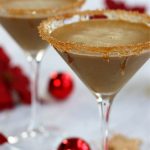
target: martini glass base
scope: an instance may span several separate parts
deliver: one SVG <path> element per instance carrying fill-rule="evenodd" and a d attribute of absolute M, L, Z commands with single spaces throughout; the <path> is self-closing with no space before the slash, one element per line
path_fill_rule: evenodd
<path fill-rule="evenodd" d="M 42 149 L 47 150 L 51 149 L 52 150 L 56 150 L 58 145 L 63 138 L 63 132 L 59 129 L 55 127 L 51 127 L 45 128 L 46 127 L 42 127 L 32 130 L 25 131 L 20 134 L 21 135 L 15 136 L 9 136 L 8 138 L 9 148 L 10 146 L 9 150 L 34 150 L 32 149 L 40 150 Z"/>

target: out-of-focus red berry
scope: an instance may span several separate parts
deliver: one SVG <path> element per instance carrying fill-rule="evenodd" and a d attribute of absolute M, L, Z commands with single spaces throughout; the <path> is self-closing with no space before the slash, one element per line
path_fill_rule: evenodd
<path fill-rule="evenodd" d="M 119 1 L 109 0 L 105 0 L 106 7 L 109 9 L 119 9 L 131 11 L 137 11 L 141 13 L 144 13 L 146 10 L 147 9 L 143 6 L 132 6 L 134 7 L 128 6 L 125 2 Z"/>
<path fill-rule="evenodd" d="M 5 53 L 2 47 L 0 47 L 0 75 L 1 73 L 1 72 L 5 71 L 5 69 L 6 71 L 9 66 L 9 62 L 10 62 L 9 58 Z"/>
<path fill-rule="evenodd" d="M 22 102 L 23 103 L 28 105 L 31 104 L 31 91 L 30 93 L 29 89 L 26 89 L 24 92 L 20 93 L 20 98 Z"/>
<path fill-rule="evenodd" d="M 30 104 L 31 102 L 30 81 L 19 66 L 12 66 L 10 63 L 9 57 L 7 56 L 2 48 L 0 48 L 0 110 L 9 109 L 13 107 L 16 103 Z"/>
<path fill-rule="evenodd" d="M 0 145 L 4 144 L 8 142 L 6 137 L 1 133 L 0 134 Z"/>
<path fill-rule="evenodd" d="M 6 64 L 9 64 L 10 60 L 9 58 L 5 53 L 2 47 L 0 47 L 0 61 Z"/>
<path fill-rule="evenodd" d="M 13 108 L 14 105 L 13 100 L 11 93 L 7 88 L 3 81 L 0 80 L 0 111 L 4 110 L 5 109 L 9 109 Z"/>

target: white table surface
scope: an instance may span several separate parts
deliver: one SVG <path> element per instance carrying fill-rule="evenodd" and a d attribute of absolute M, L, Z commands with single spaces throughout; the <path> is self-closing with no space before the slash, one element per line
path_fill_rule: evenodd
<path fill-rule="evenodd" d="M 48 48 L 46 54 L 42 63 L 41 71 L 40 84 L 40 90 L 39 90 L 41 97 L 45 98 L 51 101 L 49 104 L 41 106 L 40 104 L 38 107 L 38 116 L 43 124 L 59 128 L 60 130 L 60 135 L 64 134 L 68 137 L 73 136 L 81 137 L 93 144 L 98 141 L 99 135 L 101 134 L 100 129 L 100 121 L 97 107 L 95 99 L 93 96 L 64 62 L 57 54 L 53 49 Z M 110 127 L 112 132 L 125 134 L 131 137 L 135 137 L 143 140 L 148 144 L 142 150 L 150 150 L 150 61 L 148 61 L 137 73 L 126 85 L 120 92 L 117 96 L 112 109 L 110 121 Z M 53 98 L 47 94 L 46 88 L 48 79 L 50 75 L 54 71 L 66 71 L 72 74 L 75 82 L 75 86 L 74 90 L 72 94 L 66 102 L 59 104 L 53 102 Z M 29 122 L 30 111 L 30 107 L 22 106 L 8 112 L 0 112 L 0 132 L 3 131 L 6 135 L 10 135 L 18 133 L 20 129 L 25 129 Z M 0 27 L 0 43 L 6 50 L 12 59 L 12 63 L 21 65 L 25 70 L 25 74 L 30 75 L 29 63 L 27 63 L 23 53 L 19 47 L 9 35 Z M 49 143 L 42 141 L 45 143 L 45 147 L 40 147 L 40 143 L 35 147 L 31 147 L 32 143 L 25 144 L 21 149 L 24 150 L 53 150 L 48 148 Z M 89 0 L 85 8 L 89 8 L 92 2 L 92 8 L 97 8 L 97 1 L 93 1 Z M 0 146 L 0 150 L 9 150 L 8 144 L 3 146 Z M 143 2 L 148 3 L 150 2 L 149 0 L 143 0 Z M 135 1 L 140 4 L 141 0 Z M 130 1 L 132 6 L 132 2 Z M 55 150 L 56 148 L 52 149 Z"/>

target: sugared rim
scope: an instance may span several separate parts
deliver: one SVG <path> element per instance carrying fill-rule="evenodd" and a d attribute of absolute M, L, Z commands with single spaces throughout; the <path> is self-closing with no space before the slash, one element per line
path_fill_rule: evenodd
<path fill-rule="evenodd" d="M 150 28 L 150 16 L 149 16 L 145 14 L 141 14 L 137 12 L 129 12 L 121 10 L 96 10 L 90 11 L 92 10 L 86 10 L 88 11 L 78 12 L 74 12 L 66 14 L 59 16 L 52 17 L 44 21 L 39 25 L 38 30 L 39 28 L 39 33 L 42 39 L 45 40 L 55 47 L 57 50 L 65 52 L 69 52 L 70 50 L 74 50 L 78 52 L 83 51 L 90 52 L 102 55 L 106 57 L 112 55 L 126 56 L 133 55 L 137 55 L 141 53 L 146 51 L 150 51 L 150 40 L 146 42 L 136 44 L 132 44 L 124 46 L 103 47 L 101 47 L 87 46 L 86 44 L 82 44 L 70 42 L 67 42 L 61 41 L 52 36 L 51 33 L 55 30 L 56 26 L 54 29 L 50 26 L 54 23 L 57 24 L 57 22 L 63 21 L 70 18 L 74 16 L 80 16 L 81 20 L 87 17 L 88 16 L 103 15 L 108 17 L 108 19 L 117 20 L 121 20 L 137 23 L 146 24 L 144 25 Z"/>
<path fill-rule="evenodd" d="M 76 0 L 71 4 L 61 7 L 60 5 L 60 7 L 55 9 L 50 8 L 46 7 L 48 8 L 34 9 L 24 8 L 20 9 L 16 8 L 18 9 L 12 8 L 4 8 L 3 5 L 7 3 L 9 1 L 9 3 L 15 1 L 13 2 L 19 1 L 21 0 L 8 0 L 7 2 L 5 1 L 0 2 L 0 15 L 2 17 L 21 18 L 19 17 L 40 17 L 38 16 L 44 17 L 48 17 L 52 14 L 60 13 L 67 10 L 70 11 L 68 10 L 73 10 L 80 7 L 84 4 L 85 0 Z M 26 1 L 32 1 L 30 0 L 23 0 Z M 1 12 L 1 11 L 5 11 L 5 13 Z M 50 0 L 46 0 L 48 1 Z"/>

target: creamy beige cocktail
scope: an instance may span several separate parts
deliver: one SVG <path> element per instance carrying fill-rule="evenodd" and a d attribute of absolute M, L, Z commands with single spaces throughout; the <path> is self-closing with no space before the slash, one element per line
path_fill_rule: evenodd
<path fill-rule="evenodd" d="M 66 61 L 75 71 L 92 91 L 99 93 L 114 93 L 118 91 L 131 77 L 143 64 L 149 57 L 147 53 L 139 55 L 133 55 L 123 56 L 111 55 L 108 57 L 101 56 L 95 52 L 88 52 L 81 49 L 80 51 L 72 49 L 67 52 L 60 52 L 60 53 Z M 150 28 L 145 25 L 141 24 L 137 24 L 121 21 L 97 20 L 91 20 L 93 21 L 80 22 L 69 25 L 64 26 L 54 31 L 51 35 L 52 36 L 60 41 L 66 42 L 70 42 L 74 43 L 83 44 L 90 46 L 100 47 L 104 47 L 123 46 L 136 44 L 149 41 L 150 39 Z"/>
<path fill-rule="evenodd" d="M 62 27 L 58 28 L 51 33 L 50 36 L 60 42 L 60 45 L 58 45 L 52 41 L 52 43 L 65 60 L 73 69 L 92 91 L 98 93 L 105 94 L 110 93 L 108 94 L 116 93 L 132 76 L 145 62 L 149 57 L 149 53 L 144 53 L 140 54 L 137 47 L 133 47 L 134 45 L 138 45 L 142 43 L 146 43 L 150 41 L 150 27 L 144 24 L 140 23 L 134 23 L 121 20 L 94 19 L 86 21 L 80 21 L 76 23 L 69 24 Z M 68 50 L 64 51 L 61 48 L 61 43 L 73 43 L 81 46 L 81 48 L 78 50 L 73 47 Z M 86 50 L 84 46 L 89 47 L 95 47 L 100 50 L 93 51 L 91 50 Z M 129 48 L 127 47 L 131 47 L 131 53 L 125 54 L 125 50 Z M 114 52 L 110 50 L 111 48 L 115 49 L 116 46 L 116 51 Z M 137 48 L 137 53 L 132 53 L 136 50 Z M 107 48 L 110 51 L 107 54 Z M 101 51 L 105 51 L 105 53 L 101 53 Z M 84 47 L 82 50 L 82 45 Z M 139 46 L 139 51 L 141 49 Z"/>
<path fill-rule="evenodd" d="M 8 0 L 6 1 L 0 2 L 0 22 L 4 27 L 10 34 L 19 44 L 24 50 L 31 51 L 37 51 L 45 49 L 47 47 L 47 43 L 41 40 L 38 35 L 37 28 L 37 27 L 41 21 L 42 20 L 50 16 L 56 15 L 64 11 L 66 11 L 73 10 L 78 8 L 82 5 L 84 1 L 82 0 Z"/>

